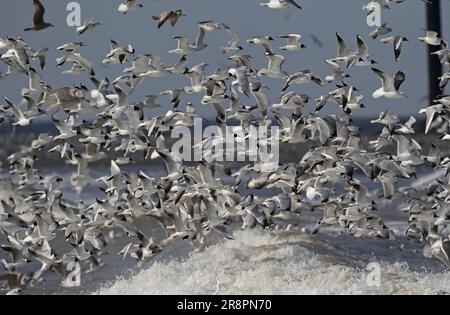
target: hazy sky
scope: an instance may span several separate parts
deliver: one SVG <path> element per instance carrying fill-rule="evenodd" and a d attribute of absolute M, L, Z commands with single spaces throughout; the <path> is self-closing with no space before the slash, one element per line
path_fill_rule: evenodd
<path fill-rule="evenodd" d="M 97 74 L 100 79 L 106 76 L 113 79 L 122 73 L 123 66 L 115 65 L 105 67 L 100 63 L 109 50 L 109 42 L 111 38 L 123 45 L 132 44 L 139 54 L 152 52 L 160 55 L 167 64 L 177 63 L 179 56 L 166 54 L 168 50 L 175 48 L 173 36 L 182 35 L 195 39 L 198 21 L 215 20 L 228 23 L 241 37 L 245 52 L 254 56 L 253 67 L 265 67 L 266 60 L 262 48 L 245 44 L 245 39 L 253 35 L 278 35 L 290 33 L 300 33 L 305 37 L 304 42 L 309 48 L 296 52 L 282 53 L 288 58 L 284 69 L 291 74 L 308 68 L 323 77 L 331 71 L 323 59 L 336 56 L 337 46 L 335 36 L 336 30 L 347 40 L 350 51 L 356 49 L 356 35 L 361 34 L 369 45 L 371 57 L 379 63 L 378 67 L 392 74 L 401 69 L 408 75 L 403 90 L 410 96 L 406 101 L 373 100 L 370 95 L 381 84 L 370 68 L 352 68 L 349 73 L 353 76 L 347 82 L 356 86 L 365 96 L 364 102 L 369 109 L 358 114 L 363 115 L 375 115 L 388 108 L 402 115 L 415 114 L 421 106 L 427 105 L 427 76 L 426 47 L 417 41 L 417 37 L 422 36 L 425 23 L 425 4 L 419 0 L 408 0 L 403 4 L 394 6 L 392 10 L 383 10 L 383 21 L 388 22 L 396 34 L 403 34 L 409 39 L 400 61 L 396 64 L 393 54 L 393 47 L 367 38 L 371 30 L 367 25 L 365 16 L 360 7 L 368 1 L 354 0 L 298 0 L 305 10 L 270 10 L 259 6 L 260 0 L 141 0 L 145 8 L 126 15 L 121 14 L 116 10 L 121 0 L 80 0 L 83 20 L 94 16 L 103 25 L 79 38 L 75 30 L 66 25 L 66 4 L 71 1 L 55 0 L 42 0 L 47 9 L 46 20 L 57 26 L 44 31 L 24 33 L 23 29 L 32 22 L 32 0 L 1 0 L 0 5 L 0 36 L 21 36 L 35 49 L 46 47 L 53 49 L 48 55 L 48 65 L 42 79 L 54 88 L 85 82 L 90 86 L 86 76 L 73 76 L 60 74 L 67 66 L 56 70 L 55 59 L 62 54 L 53 48 L 65 43 L 82 40 L 88 46 L 79 52 L 94 62 Z M 208 62 L 207 74 L 218 68 L 230 63 L 220 49 L 228 40 L 226 35 L 221 33 L 208 33 L 206 40 L 209 46 L 205 51 L 189 56 L 190 66 L 203 62 Z M 188 79 L 170 76 L 162 79 L 149 79 L 131 96 L 131 101 L 137 101 L 149 94 L 158 94 L 168 88 L 184 87 L 189 84 Z M 187 15 L 174 29 L 167 26 L 158 31 L 151 16 L 168 9 L 183 9 Z M 0 79 L 0 95 L 19 101 L 21 88 L 27 84 L 27 78 L 22 75 Z M 309 94 L 313 99 L 333 89 L 332 84 L 322 88 L 308 85 L 294 88 L 299 92 Z M 443 0 L 443 38 L 450 39 L 450 1 Z M 283 83 L 279 80 L 263 79 L 270 87 L 269 97 L 274 103 Z M 326 45 L 322 50 L 309 37 L 313 33 Z M 201 111 L 206 115 L 216 113 L 212 108 L 206 108 Z M 331 104 L 326 112 L 336 112 L 335 106 Z M 186 96 L 183 102 L 199 100 Z M 284 41 L 277 41 L 274 46 L 281 47 Z M 254 105 L 254 101 L 242 99 L 249 105 Z M 4 65 L 0 65 L 0 70 L 5 71 Z"/>

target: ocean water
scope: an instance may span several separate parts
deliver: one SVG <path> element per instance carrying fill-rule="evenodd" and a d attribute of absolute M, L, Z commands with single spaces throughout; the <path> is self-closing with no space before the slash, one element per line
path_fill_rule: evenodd
<path fill-rule="evenodd" d="M 295 231 L 285 232 L 248 231 L 237 233 L 236 240 L 226 242 L 209 247 L 205 251 L 191 254 L 189 258 L 165 263 L 158 262 L 128 278 L 118 278 L 103 285 L 93 294 L 110 294 L 117 295 L 140 294 L 295 294 L 450 294 L 450 274 L 437 265 L 429 265 L 427 269 L 421 267 L 417 269 L 422 262 L 422 258 L 413 259 L 413 249 L 401 250 L 394 243 L 387 247 L 384 241 L 382 247 L 387 254 L 368 252 L 361 247 L 344 247 Z M 380 282 L 371 283 L 371 272 L 365 269 L 370 262 L 378 262 L 381 268 Z M 398 256 L 398 261 L 392 261 L 391 255 Z M 365 246 L 369 245 L 374 241 L 366 241 Z"/>

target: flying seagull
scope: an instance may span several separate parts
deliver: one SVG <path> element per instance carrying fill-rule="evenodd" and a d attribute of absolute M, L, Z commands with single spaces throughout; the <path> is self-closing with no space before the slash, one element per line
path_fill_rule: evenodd
<path fill-rule="evenodd" d="M 226 47 L 223 47 L 223 53 L 228 53 L 243 50 L 243 48 L 239 45 L 240 39 L 238 35 L 232 31 L 230 26 L 226 24 L 222 24 L 223 27 L 225 31 L 229 37 L 229 40 Z"/>
<path fill-rule="evenodd" d="M 446 73 L 440 77 L 439 76 L 440 84 L 440 88 L 443 89 L 446 87 L 450 79 L 450 72 Z"/>
<path fill-rule="evenodd" d="M 380 26 L 379 26 L 373 31 L 369 34 L 371 38 L 375 40 L 376 39 L 380 36 L 387 34 L 391 32 L 392 32 L 392 28 L 388 27 L 387 24 L 388 23 L 384 23 Z"/>
<path fill-rule="evenodd" d="M 282 35 L 277 37 L 279 38 L 286 39 L 287 41 L 287 45 L 279 48 L 282 50 L 289 51 L 296 51 L 307 47 L 303 44 L 299 43 L 299 41 L 302 37 L 301 35 L 297 34 L 289 34 L 287 35 Z"/>
<path fill-rule="evenodd" d="M 67 52 L 74 52 L 80 48 L 86 46 L 83 42 L 73 42 L 71 43 L 67 43 L 58 47 L 57 46 L 57 50 L 64 50 Z"/>
<path fill-rule="evenodd" d="M 43 48 L 33 53 L 32 56 L 31 56 L 33 60 L 39 60 L 39 64 L 42 70 L 44 70 L 46 63 L 46 53 L 50 50 L 47 48 Z"/>
<path fill-rule="evenodd" d="M 426 35 L 424 37 L 420 37 L 417 39 L 423 43 L 433 46 L 437 46 L 441 45 L 442 41 L 442 39 L 438 37 L 438 33 L 433 31 L 426 31 Z"/>
<path fill-rule="evenodd" d="M 38 0 L 33 0 L 34 13 L 33 20 L 33 26 L 31 26 L 25 29 L 25 31 L 38 31 L 43 30 L 49 27 L 54 27 L 54 25 L 46 22 L 44 21 L 45 9 L 41 2 Z"/>
<path fill-rule="evenodd" d="M 373 97 L 376 99 L 383 97 L 394 100 L 403 99 L 407 97 L 405 93 L 399 91 L 401 85 L 402 85 L 406 78 L 404 73 L 400 71 L 397 72 L 393 78 L 384 72 L 375 68 L 371 69 L 378 75 L 382 82 L 382 87 L 373 93 Z"/>
<path fill-rule="evenodd" d="M 381 42 L 386 43 L 392 43 L 394 47 L 395 60 L 398 61 L 399 61 L 403 46 L 404 42 L 406 42 L 409 40 L 405 37 L 401 36 L 393 36 L 385 38 L 384 38 L 380 40 Z"/>
<path fill-rule="evenodd" d="M 450 267 L 449 253 L 450 255 L 450 241 L 444 241 L 440 240 L 436 242 L 431 246 L 431 251 L 432 255 L 440 260 L 445 264 Z"/>
<path fill-rule="evenodd" d="M 301 10 L 302 8 L 301 6 L 297 4 L 294 0 L 270 0 L 269 2 L 265 3 L 260 3 L 260 5 L 268 8 L 275 9 L 283 9 L 289 6 L 292 6 L 297 8 Z"/>
<path fill-rule="evenodd" d="M 185 16 L 185 15 L 182 10 L 177 10 L 175 11 L 169 10 L 163 12 L 158 16 L 153 16 L 153 20 L 158 21 L 158 29 L 159 29 L 169 20 L 173 28 L 176 24 L 180 18 L 180 17 Z"/>
<path fill-rule="evenodd" d="M 79 35 L 81 35 L 93 29 L 97 26 L 101 24 L 93 19 L 89 19 L 91 20 L 86 20 L 83 25 L 79 26 L 76 30 Z"/>
<path fill-rule="evenodd" d="M 126 4 L 122 3 L 119 5 L 118 10 L 120 12 L 124 14 L 129 13 L 127 12 L 138 10 L 136 9 L 141 8 L 144 6 L 136 0 L 127 0 L 127 2 Z"/>
<path fill-rule="evenodd" d="M 273 54 L 273 48 L 271 43 L 270 42 L 274 40 L 272 37 L 268 36 L 255 36 L 247 40 L 247 43 L 251 44 L 260 45 L 264 48 L 267 54 Z"/>
<path fill-rule="evenodd" d="M 281 70 L 281 68 L 285 61 L 285 59 L 282 55 L 278 55 L 272 54 L 267 53 L 266 55 L 268 59 L 269 60 L 267 69 L 261 69 L 258 73 L 259 76 L 267 76 L 271 78 L 276 78 L 283 79 L 288 77 L 290 75 L 286 72 Z"/>
<path fill-rule="evenodd" d="M 32 119 L 36 118 L 37 116 L 30 117 L 26 117 L 24 113 L 19 109 L 17 105 L 8 99 L 9 98 L 4 97 L 4 99 L 7 103 L 9 107 L 9 108 L 16 118 L 18 120 L 12 125 L 19 126 L 27 126 L 31 124 Z"/>

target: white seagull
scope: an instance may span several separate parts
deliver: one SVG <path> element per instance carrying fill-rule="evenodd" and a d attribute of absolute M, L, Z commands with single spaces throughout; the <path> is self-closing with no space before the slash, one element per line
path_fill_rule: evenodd
<path fill-rule="evenodd" d="M 89 31 L 90 31 L 100 24 L 101 23 L 97 22 L 92 18 L 93 19 L 87 20 L 84 23 L 84 24 L 78 27 L 77 26 L 76 32 L 77 30 L 78 35 L 81 35 Z"/>
<path fill-rule="evenodd" d="M 286 39 L 287 41 L 287 45 L 279 48 L 282 50 L 289 51 L 297 51 L 303 48 L 305 48 L 307 47 L 303 44 L 299 43 L 299 41 L 302 37 L 301 35 L 297 34 L 289 34 L 287 35 L 282 35 L 277 37 L 279 38 Z"/>
<path fill-rule="evenodd" d="M 136 0 L 127 0 L 127 3 L 125 4 L 123 3 L 119 5 L 118 10 L 120 12 L 125 14 L 131 11 L 135 11 L 136 10 L 143 7 L 143 5 Z"/>
<path fill-rule="evenodd" d="M 260 3 L 260 5 L 271 9 L 284 9 L 288 7 L 288 6 L 292 6 L 297 8 L 301 10 L 302 8 L 301 6 L 297 4 L 294 0 L 271 0 L 268 2 L 264 3 Z"/>
<path fill-rule="evenodd" d="M 381 42 L 386 43 L 392 43 L 394 47 L 394 52 L 396 62 L 397 61 L 399 61 L 403 46 L 404 42 L 408 41 L 409 40 L 405 37 L 401 36 L 389 36 L 391 37 L 384 38 L 380 40 Z"/>
<path fill-rule="evenodd" d="M 269 60 L 267 69 L 261 69 L 258 73 L 259 76 L 267 76 L 271 78 L 278 79 L 283 79 L 288 77 L 288 73 L 282 70 L 281 68 L 285 61 L 285 58 L 281 55 L 270 54 L 266 54 Z"/>
<path fill-rule="evenodd" d="M 373 93 L 373 97 L 376 99 L 383 97 L 394 100 L 397 100 L 407 98 L 405 93 L 398 91 L 406 78 L 404 73 L 401 71 L 397 72 L 394 77 L 390 77 L 389 75 L 382 71 L 375 68 L 371 69 L 378 75 L 382 82 L 382 87 L 377 90 Z"/>
<path fill-rule="evenodd" d="M 442 39 L 438 37 L 438 33 L 433 31 L 426 31 L 426 35 L 423 37 L 419 37 L 418 39 L 423 43 L 433 46 L 437 46 L 441 45 L 442 41 Z"/>

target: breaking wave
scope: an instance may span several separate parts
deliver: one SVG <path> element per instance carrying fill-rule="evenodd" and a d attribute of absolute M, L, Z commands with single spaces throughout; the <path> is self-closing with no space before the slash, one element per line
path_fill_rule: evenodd
<path fill-rule="evenodd" d="M 406 262 L 394 262 L 380 261 L 381 271 L 380 286 L 370 286 L 366 280 L 370 275 L 365 266 L 376 257 L 366 257 L 301 233 L 275 231 L 271 233 L 263 231 L 238 232 L 236 240 L 210 246 L 205 251 L 193 253 L 187 259 L 165 263 L 158 262 L 129 278 L 119 278 L 97 290 L 96 294 L 126 295 L 131 294 L 311 294 L 447 294 L 450 290 L 450 274 L 440 271 L 416 271 Z"/>

